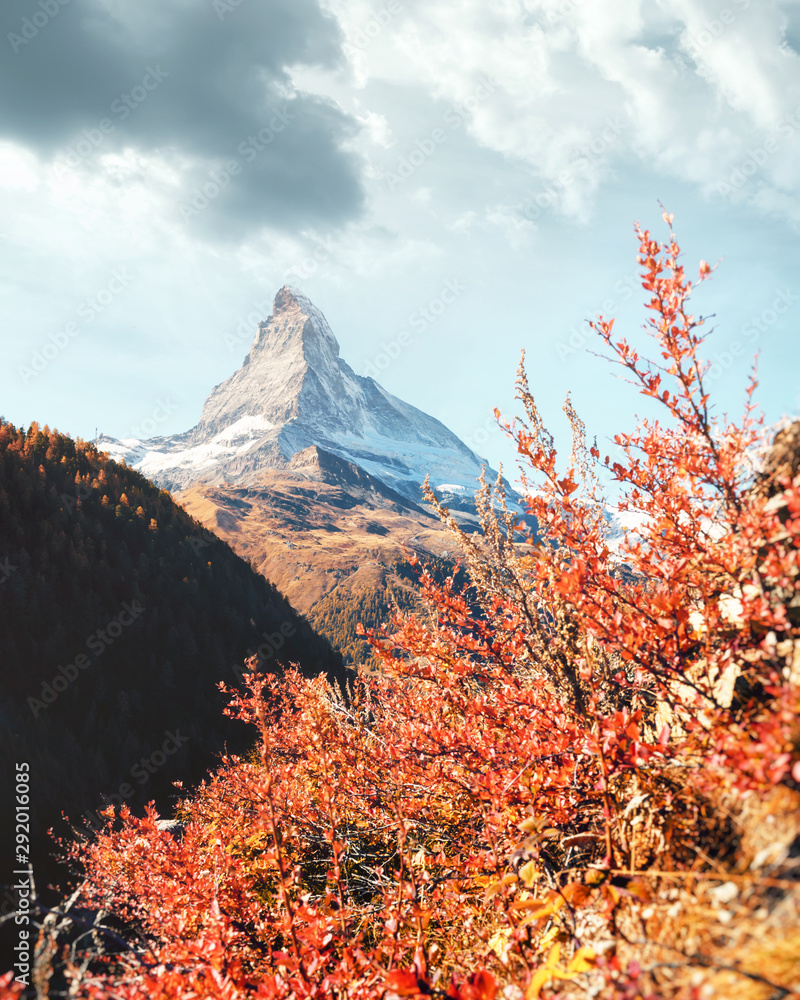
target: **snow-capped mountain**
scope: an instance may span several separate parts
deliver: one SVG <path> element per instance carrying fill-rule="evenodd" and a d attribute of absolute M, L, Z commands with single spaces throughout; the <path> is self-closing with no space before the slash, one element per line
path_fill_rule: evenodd
<path fill-rule="evenodd" d="M 421 484 L 429 473 L 432 485 L 455 507 L 473 498 L 481 468 L 486 464 L 439 421 L 389 393 L 370 377 L 358 376 L 340 356 L 340 347 L 323 314 L 301 292 L 286 286 L 276 294 L 271 317 L 260 324 L 252 346 L 240 369 L 210 392 L 197 425 L 183 434 L 140 441 L 100 437 L 98 447 L 142 472 L 163 488 L 179 491 L 196 482 L 243 484 L 256 481 L 263 470 L 288 468 L 294 455 L 313 445 L 358 466 L 404 496 L 419 501 Z"/>

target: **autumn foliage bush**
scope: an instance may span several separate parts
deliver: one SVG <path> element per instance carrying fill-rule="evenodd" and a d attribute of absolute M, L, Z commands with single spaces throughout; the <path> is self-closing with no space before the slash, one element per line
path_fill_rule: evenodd
<path fill-rule="evenodd" d="M 256 726 L 260 747 L 249 759 L 231 759 L 179 808 L 180 830 L 160 829 L 154 811 L 139 819 L 122 810 L 94 840 L 71 848 L 85 875 L 73 901 L 81 921 L 112 913 L 117 922 L 63 948 L 62 965 L 74 996 L 89 998 L 384 998 L 429 996 L 459 1000 L 561 996 L 616 998 L 788 997 L 800 988 L 800 940 L 791 853 L 800 769 L 795 738 L 800 652 L 800 476 L 759 470 L 757 455 L 763 436 L 750 383 L 743 417 L 731 423 L 714 413 L 704 379 L 702 322 L 687 311 L 691 288 L 672 232 L 664 245 L 636 227 L 655 361 L 642 356 L 601 317 L 591 325 L 631 382 L 660 405 L 664 421 L 642 420 L 608 458 L 591 444 L 568 399 L 565 408 L 573 430 L 572 455 L 560 463 L 521 366 L 517 390 L 526 416 L 506 425 L 521 455 L 528 512 L 538 523 L 537 542 L 505 501 L 502 485 L 483 485 L 477 499 L 484 532 L 469 536 L 439 507 L 462 546 L 469 587 L 420 575 L 428 614 L 398 613 L 384 635 L 369 635 L 381 665 L 342 699 L 321 679 L 253 674 L 248 697 L 231 694 L 231 712 Z M 620 506 L 639 526 L 613 546 L 599 479 L 616 483 Z M 51 913 L 40 935 L 39 956 L 59 954 Z M 757 837 L 770 815 L 774 828 L 766 846 Z M 783 929 L 770 945 L 763 932 L 773 923 Z M 713 271 L 702 262 L 699 282 Z"/>

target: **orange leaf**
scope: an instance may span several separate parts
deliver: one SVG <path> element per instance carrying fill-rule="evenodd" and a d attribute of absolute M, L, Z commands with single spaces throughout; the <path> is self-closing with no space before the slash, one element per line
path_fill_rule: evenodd
<path fill-rule="evenodd" d="M 388 975 L 385 982 L 387 989 L 392 991 L 400 996 L 416 996 L 420 994 L 420 984 L 415 973 L 410 971 L 395 970 Z"/>
<path fill-rule="evenodd" d="M 576 974 L 590 971 L 595 967 L 596 954 L 590 947 L 582 947 L 575 954 L 569 964 L 568 971 Z"/>
<path fill-rule="evenodd" d="M 568 883 L 561 892 L 573 908 L 579 908 L 584 905 L 591 896 L 592 892 L 591 887 L 579 882 Z"/>
<path fill-rule="evenodd" d="M 471 997 L 475 1000 L 494 1000 L 497 993 L 497 985 L 493 976 L 488 971 L 481 969 L 470 978 L 470 985 L 472 989 Z"/>

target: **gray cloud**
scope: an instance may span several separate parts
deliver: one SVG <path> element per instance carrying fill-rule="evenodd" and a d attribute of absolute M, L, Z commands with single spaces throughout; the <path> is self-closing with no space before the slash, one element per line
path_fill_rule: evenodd
<path fill-rule="evenodd" d="M 266 224 L 289 229 L 305 224 L 340 224 L 358 215 L 363 201 L 359 158 L 342 145 L 357 132 L 358 123 L 326 99 L 294 91 L 286 67 L 301 64 L 334 69 L 342 63 L 341 36 L 337 21 L 322 11 L 317 0 L 207 0 L 37 0 L 11 0 L 0 7 L 0 43 L 7 49 L 0 62 L 0 135 L 26 145 L 42 156 L 84 167 L 93 165 L 102 153 L 133 147 L 147 153 L 157 152 L 182 172 L 183 184 L 176 197 L 175 216 L 207 234 L 236 239 Z M 239 166 L 229 185 L 223 183 L 227 163 Z M 203 204 L 205 189 L 207 204 L 194 215 L 185 207 Z"/>

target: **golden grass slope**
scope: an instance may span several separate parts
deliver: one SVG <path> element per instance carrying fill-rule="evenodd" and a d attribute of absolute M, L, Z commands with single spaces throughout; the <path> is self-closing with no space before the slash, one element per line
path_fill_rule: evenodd
<path fill-rule="evenodd" d="M 307 614 L 323 598 L 337 588 L 381 587 L 384 582 L 384 566 L 407 559 L 410 553 L 448 557 L 455 554 L 453 539 L 437 519 L 424 511 L 354 486 L 318 481 L 292 471 L 273 470 L 252 486 L 218 486 L 198 484 L 178 494 L 177 501 L 193 516 L 220 537 L 278 587 L 296 609 Z"/>

